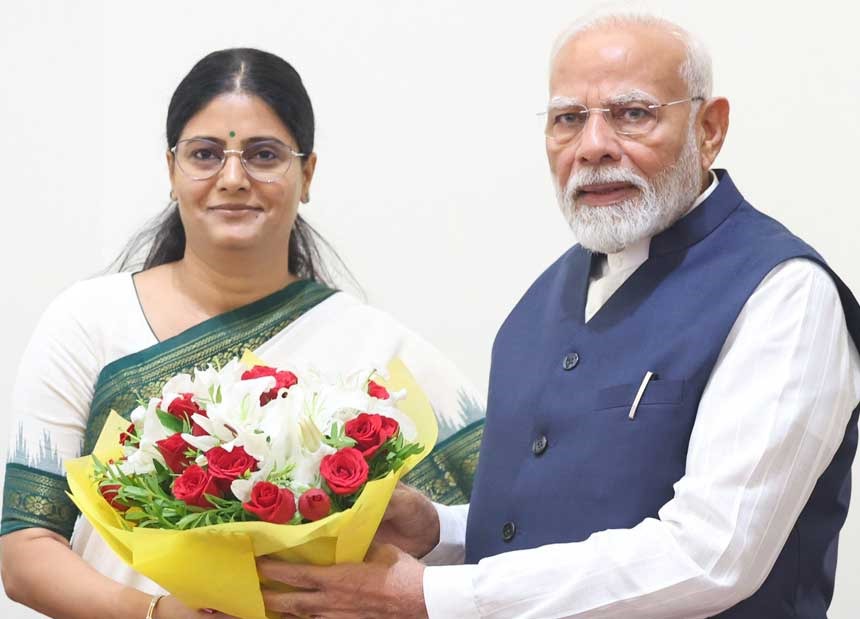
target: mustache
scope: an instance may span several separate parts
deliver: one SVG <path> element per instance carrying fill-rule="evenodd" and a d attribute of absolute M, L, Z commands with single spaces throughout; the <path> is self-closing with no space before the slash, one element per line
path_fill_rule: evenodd
<path fill-rule="evenodd" d="M 575 199 L 583 193 L 583 188 L 592 185 L 615 183 L 627 183 L 644 192 L 650 189 L 650 184 L 643 178 L 628 168 L 601 166 L 600 167 L 584 168 L 569 177 L 564 192 L 565 199 L 570 200 Z"/>

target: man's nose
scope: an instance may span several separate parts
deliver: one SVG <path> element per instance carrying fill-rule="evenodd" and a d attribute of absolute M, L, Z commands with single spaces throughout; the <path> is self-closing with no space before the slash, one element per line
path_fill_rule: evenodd
<path fill-rule="evenodd" d="M 577 144 L 576 159 L 581 163 L 592 165 L 597 165 L 620 160 L 622 154 L 618 135 L 607 121 L 603 112 L 595 110 L 589 114 Z"/>

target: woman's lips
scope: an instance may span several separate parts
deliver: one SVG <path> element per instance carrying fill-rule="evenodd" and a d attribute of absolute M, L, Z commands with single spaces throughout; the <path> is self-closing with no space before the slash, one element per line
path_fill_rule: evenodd
<path fill-rule="evenodd" d="M 589 206 L 605 206 L 614 204 L 629 198 L 639 191 L 638 188 L 628 183 L 612 183 L 589 185 L 582 186 L 577 193 L 577 201 Z"/>
<path fill-rule="evenodd" d="M 223 204 L 208 207 L 208 210 L 222 215 L 228 217 L 237 218 L 252 213 L 256 214 L 262 212 L 262 208 L 255 206 L 239 204 Z"/>

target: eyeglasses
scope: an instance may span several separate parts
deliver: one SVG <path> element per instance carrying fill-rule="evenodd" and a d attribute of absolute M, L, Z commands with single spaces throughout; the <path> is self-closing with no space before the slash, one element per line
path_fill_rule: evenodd
<path fill-rule="evenodd" d="M 589 108 L 583 105 L 569 105 L 551 108 L 546 112 L 547 120 L 544 134 L 558 144 L 565 144 L 578 136 L 586 125 L 589 115 L 593 112 L 601 112 L 607 123 L 616 133 L 627 136 L 642 136 L 653 130 L 658 123 L 660 110 L 666 107 L 688 102 L 704 101 L 703 97 L 698 96 L 669 102 L 656 104 L 641 101 L 628 101 L 610 104 L 606 107 Z"/>
<path fill-rule="evenodd" d="M 276 140 L 263 140 L 253 143 L 242 150 L 226 149 L 219 143 L 206 139 L 194 138 L 179 141 L 171 150 L 174 154 L 178 167 L 185 175 L 194 180 L 206 180 L 218 174 L 223 168 L 229 155 L 234 154 L 238 156 L 244 169 L 252 179 L 265 183 L 272 183 L 284 176 L 291 166 L 293 159 L 307 156 Z"/>

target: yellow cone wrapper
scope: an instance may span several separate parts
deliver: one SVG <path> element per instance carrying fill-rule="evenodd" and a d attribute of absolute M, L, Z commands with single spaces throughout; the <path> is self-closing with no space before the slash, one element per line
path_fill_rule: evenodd
<path fill-rule="evenodd" d="M 398 408 L 415 422 L 423 452 L 409 458 L 401 468 L 380 480 L 369 482 L 353 507 L 312 523 L 297 525 L 278 525 L 262 522 L 228 523 L 181 531 L 131 527 L 102 497 L 94 480 L 94 462 L 90 455 L 65 462 L 71 498 L 83 514 L 123 561 L 161 586 L 191 608 L 210 608 L 244 619 L 267 619 L 254 558 L 264 555 L 271 555 L 290 562 L 323 565 L 362 561 L 371 543 L 398 480 L 429 454 L 436 442 L 438 430 L 434 413 L 425 395 L 401 361 L 395 359 L 388 368 L 389 379 L 374 379 L 391 390 L 407 389 L 407 397 L 397 403 Z M 123 456 L 118 436 L 128 427 L 129 421 L 112 412 L 92 453 L 103 462 Z M 246 360 L 257 362 L 252 356 L 246 355 Z"/>

